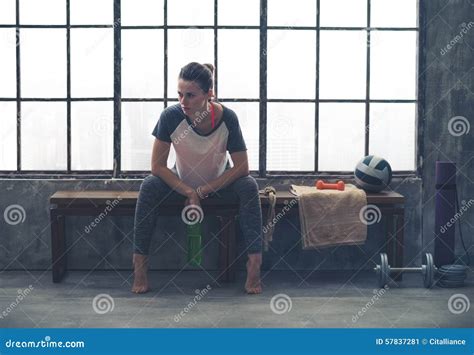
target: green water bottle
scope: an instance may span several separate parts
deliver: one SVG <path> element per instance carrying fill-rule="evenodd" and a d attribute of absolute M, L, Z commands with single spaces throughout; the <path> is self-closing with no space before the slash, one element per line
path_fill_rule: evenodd
<path fill-rule="evenodd" d="M 191 225 L 187 225 L 187 229 L 188 251 L 188 261 L 193 265 L 200 266 L 202 261 L 201 242 L 202 239 L 201 234 L 202 234 L 201 229 L 201 222 Z"/>

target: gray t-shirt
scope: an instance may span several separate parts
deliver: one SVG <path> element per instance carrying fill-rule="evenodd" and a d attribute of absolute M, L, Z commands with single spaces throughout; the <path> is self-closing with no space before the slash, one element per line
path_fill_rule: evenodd
<path fill-rule="evenodd" d="M 165 109 L 162 113 L 152 133 L 159 140 L 172 143 L 176 153 L 176 169 L 179 177 L 188 185 L 195 188 L 219 177 L 229 165 L 227 151 L 231 153 L 247 150 L 239 124 L 237 116 L 234 111 L 222 105 L 223 110 L 222 118 L 209 134 L 202 135 L 193 129 L 192 121 L 185 115 L 178 103 Z"/>

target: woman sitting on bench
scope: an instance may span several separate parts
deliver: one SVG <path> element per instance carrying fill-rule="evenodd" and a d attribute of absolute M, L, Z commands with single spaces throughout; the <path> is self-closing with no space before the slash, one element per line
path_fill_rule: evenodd
<path fill-rule="evenodd" d="M 191 205 L 200 206 L 200 200 L 207 198 L 211 194 L 218 196 L 222 193 L 231 192 L 239 198 L 240 226 L 245 239 L 248 256 L 245 289 L 247 293 L 261 293 L 260 270 L 262 259 L 262 217 L 257 184 L 254 178 L 249 175 L 248 159 L 245 144 L 236 114 L 230 109 L 215 101 L 211 101 L 213 94 L 213 73 L 214 67 L 210 64 L 201 64 L 193 62 L 181 68 L 178 80 L 179 103 L 164 109 L 152 134 L 156 137 L 152 154 L 152 175 L 146 177 L 141 185 L 135 213 L 133 262 L 134 266 L 134 281 L 132 292 L 143 293 L 149 290 L 147 275 L 149 246 L 158 213 L 157 208 L 161 201 L 173 195 L 183 198 L 184 206 Z M 176 164 L 172 171 L 167 166 L 167 160 L 172 142 L 176 153 Z M 228 150 L 233 163 L 231 168 L 227 155 Z"/>

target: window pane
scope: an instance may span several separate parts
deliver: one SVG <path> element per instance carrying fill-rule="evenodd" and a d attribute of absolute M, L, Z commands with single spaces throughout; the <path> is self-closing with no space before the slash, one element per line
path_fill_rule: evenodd
<path fill-rule="evenodd" d="M 371 99 L 416 99 L 416 71 L 417 49 L 416 40 L 417 32 L 413 31 L 402 32 L 398 31 L 373 31 L 371 34 L 371 80 L 370 95 Z"/>
<path fill-rule="evenodd" d="M 415 125 L 416 109 L 416 104 L 398 104 L 372 103 L 370 106 L 370 145 L 369 150 L 370 154 L 378 155 L 385 158 L 390 164 L 393 170 L 414 170 L 416 166 L 415 157 L 415 153 L 416 129 Z"/>
<path fill-rule="evenodd" d="M 71 164 L 72 170 L 113 170 L 113 102 L 73 102 L 71 105 Z"/>
<path fill-rule="evenodd" d="M 66 29 L 22 29 L 20 33 L 21 49 L 21 88 L 23 97 L 66 97 L 67 92 L 66 85 L 66 76 L 67 72 L 66 59 Z"/>
<path fill-rule="evenodd" d="M 16 23 L 16 1 L 14 0 L 4 0 L 0 1 L 0 24 L 7 24 L 11 25 Z"/>
<path fill-rule="evenodd" d="M 235 26 L 260 26 L 260 2 L 253 0 L 219 0 L 218 5 L 218 25 Z"/>
<path fill-rule="evenodd" d="M 270 0 L 268 3 L 268 15 L 267 22 L 269 26 L 316 26 L 316 1 L 312 0 L 296 0 L 292 1 L 282 0 Z"/>
<path fill-rule="evenodd" d="M 319 110 L 319 171 L 353 171 L 357 163 L 364 155 L 365 129 L 365 104 L 353 103 L 320 103 Z"/>
<path fill-rule="evenodd" d="M 172 1 L 168 1 L 168 25 L 184 25 L 188 26 L 209 25 L 214 25 L 214 0 L 174 0 Z"/>
<path fill-rule="evenodd" d="M 125 26 L 134 26 L 141 25 L 156 26 L 163 25 L 164 11 L 164 0 L 121 0 L 121 24 Z"/>
<path fill-rule="evenodd" d="M 7 97 L 12 98 L 16 97 L 16 33 L 15 29 L 0 29 L 0 53 L 3 53 L 0 56 L 0 97 Z"/>
<path fill-rule="evenodd" d="M 214 39 L 213 30 L 189 29 L 191 30 L 169 30 L 168 33 L 169 38 L 168 43 L 169 46 L 168 51 L 168 96 L 172 98 L 177 98 L 177 86 L 178 76 L 181 68 L 190 62 L 209 63 L 214 63 Z"/>
<path fill-rule="evenodd" d="M 273 99 L 277 98 L 294 99 L 315 99 L 315 68 L 316 36 L 315 31 L 291 30 L 268 30 L 268 49 L 267 53 L 268 59 L 268 97 Z M 304 55 L 301 54 L 304 49 Z"/>
<path fill-rule="evenodd" d="M 16 170 L 17 141 L 16 106 L 16 102 L 0 102 L 0 113 L 2 129 L 0 131 L 0 170 Z"/>
<path fill-rule="evenodd" d="M 151 171 L 151 156 L 153 144 L 155 137 L 151 134 L 163 109 L 163 103 L 157 102 L 124 102 L 122 105 L 122 123 L 121 128 L 122 144 L 121 148 L 122 170 L 140 170 Z"/>
<path fill-rule="evenodd" d="M 322 30 L 320 34 L 321 45 L 320 50 L 320 99 L 363 99 L 366 95 L 366 55 L 367 31 L 326 31 Z"/>
<path fill-rule="evenodd" d="M 113 97 L 113 29 L 71 29 L 71 91 L 73 97 Z"/>
<path fill-rule="evenodd" d="M 113 24 L 113 0 L 70 0 L 70 20 L 72 25 L 109 25 Z"/>
<path fill-rule="evenodd" d="M 314 104 L 302 103 L 268 103 L 268 109 L 267 120 L 268 124 L 267 151 L 267 170 L 314 171 L 315 137 L 315 108 Z"/>
<path fill-rule="evenodd" d="M 222 98 L 258 98 L 259 94 L 259 30 L 220 30 L 218 35 L 219 41 L 218 54 L 219 96 Z M 239 56 L 238 63 L 236 66 L 236 53 L 245 53 L 245 55 Z"/>
<path fill-rule="evenodd" d="M 320 18 L 321 26 L 326 27 L 367 27 L 367 0 L 321 0 L 320 5 Z"/>
<path fill-rule="evenodd" d="M 66 103 L 62 102 L 23 102 L 22 107 L 21 120 L 22 170 L 67 170 L 67 110 Z"/>
<path fill-rule="evenodd" d="M 122 30 L 122 97 L 155 97 L 153 98 L 163 97 L 164 79 L 163 67 L 164 63 L 163 52 L 163 30 Z"/>
<path fill-rule="evenodd" d="M 237 115 L 247 148 L 247 152 L 249 161 L 249 169 L 255 171 L 259 169 L 259 104 L 254 102 L 227 102 L 223 105 L 233 110 Z"/>
<path fill-rule="evenodd" d="M 20 23 L 28 25 L 66 25 L 66 0 L 20 0 Z"/>
<path fill-rule="evenodd" d="M 371 0 L 371 27 L 417 27 L 417 20 L 418 16 L 417 7 L 417 0 Z"/>

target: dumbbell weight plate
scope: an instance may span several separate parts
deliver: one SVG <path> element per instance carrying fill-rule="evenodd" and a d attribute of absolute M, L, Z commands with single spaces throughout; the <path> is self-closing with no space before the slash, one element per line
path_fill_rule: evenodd
<path fill-rule="evenodd" d="M 433 258 L 431 254 L 430 253 L 426 253 L 423 258 L 422 265 L 423 263 L 424 269 L 423 276 L 423 280 L 425 288 L 431 288 L 434 282 L 434 278 L 435 274 Z"/>
<path fill-rule="evenodd" d="M 379 288 L 384 288 L 386 284 L 387 285 L 390 273 L 387 254 L 381 252 L 380 257 L 380 263 L 378 266 L 378 284 Z"/>

